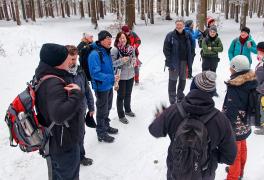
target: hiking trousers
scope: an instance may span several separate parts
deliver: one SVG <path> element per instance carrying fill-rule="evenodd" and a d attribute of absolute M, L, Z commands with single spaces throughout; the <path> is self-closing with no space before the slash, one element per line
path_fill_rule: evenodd
<path fill-rule="evenodd" d="M 238 178 L 243 176 L 245 164 L 247 159 L 247 147 L 246 140 L 241 140 L 243 141 L 236 141 L 237 149 L 237 153 L 236 158 L 234 162 L 230 167 L 229 165 L 229 171 L 227 176 L 227 180 L 238 180 Z"/>

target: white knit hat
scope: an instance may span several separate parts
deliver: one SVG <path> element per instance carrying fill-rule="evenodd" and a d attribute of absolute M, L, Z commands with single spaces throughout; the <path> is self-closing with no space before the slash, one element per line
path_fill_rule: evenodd
<path fill-rule="evenodd" d="M 250 69 L 250 65 L 249 61 L 247 57 L 243 55 L 238 55 L 236 56 L 232 59 L 230 63 L 230 67 L 235 71 L 238 72 L 245 71 Z"/>
<path fill-rule="evenodd" d="M 83 33 L 83 37 L 85 38 L 88 37 L 86 38 L 90 37 L 93 37 L 93 34 L 88 32 L 84 32 L 86 33 Z"/>

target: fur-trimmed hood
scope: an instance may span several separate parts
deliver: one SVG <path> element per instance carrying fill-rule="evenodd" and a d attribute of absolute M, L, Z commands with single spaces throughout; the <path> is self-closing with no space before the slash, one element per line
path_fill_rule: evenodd
<path fill-rule="evenodd" d="M 225 83 L 228 85 L 235 86 L 239 86 L 243 85 L 247 82 L 252 83 L 250 82 L 255 82 L 256 80 L 256 75 L 254 71 L 250 70 L 251 71 L 246 71 L 233 74 L 230 79 Z"/>

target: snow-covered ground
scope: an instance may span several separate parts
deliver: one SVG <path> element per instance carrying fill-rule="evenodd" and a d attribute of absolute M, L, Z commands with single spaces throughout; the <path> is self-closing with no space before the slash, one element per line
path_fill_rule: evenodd
<path fill-rule="evenodd" d="M 94 158 L 94 164 L 89 167 L 85 167 L 81 166 L 80 173 L 80 179 L 95 180 L 166 180 L 166 163 L 167 149 L 169 142 L 169 138 L 155 139 L 148 132 L 148 126 L 153 119 L 153 113 L 156 107 L 162 102 L 168 103 L 167 87 L 168 75 L 168 71 L 164 72 L 164 57 L 162 52 L 163 42 L 166 34 L 170 31 L 174 29 L 174 21 L 162 21 L 161 18 L 157 18 L 155 24 L 146 26 L 144 21 L 138 21 L 135 30 L 142 40 L 142 44 L 140 48 L 140 58 L 143 63 L 141 70 L 140 78 L 141 84 L 133 89 L 132 109 L 137 114 L 136 118 L 129 118 L 130 122 L 128 125 L 121 124 L 118 120 L 114 99 L 112 112 L 110 116 L 112 120 L 111 125 L 119 129 L 119 133 L 116 137 L 115 143 L 109 144 L 99 143 L 94 129 L 86 128 L 85 145 L 87 157 Z M 7 127 L 4 121 L 5 111 L 9 104 L 18 93 L 25 88 L 25 83 L 30 80 L 39 61 L 39 51 L 42 44 L 46 42 L 53 42 L 63 44 L 72 44 L 77 45 L 83 32 L 93 32 L 96 40 L 98 31 L 95 31 L 90 24 L 90 20 L 85 19 L 81 20 L 77 17 L 73 17 L 70 19 L 62 19 L 58 18 L 54 19 L 40 20 L 36 23 L 32 24 L 25 24 L 19 27 L 15 25 L 3 22 L 0 23 L 0 45 L 5 49 L 6 57 L 0 56 L 0 77 L 1 81 L 0 92 L 0 173 L 0 180 L 33 180 L 37 179 L 42 180 L 47 179 L 47 172 L 46 163 L 44 159 L 36 153 L 24 153 L 17 148 L 10 148 L 8 139 L 9 135 Z M 227 52 L 230 43 L 232 39 L 239 35 L 239 25 L 232 20 L 225 21 L 221 16 L 221 22 L 218 30 L 224 46 L 224 52 L 220 55 L 221 59 L 217 72 L 218 76 L 217 83 L 217 87 L 220 97 L 215 99 L 217 108 L 221 108 L 226 89 L 224 82 L 229 76 Z M 259 180 L 263 179 L 264 173 L 264 137 L 252 134 L 248 140 L 248 159 L 245 170 L 245 180 Z M 251 29 L 252 35 L 256 42 L 264 40 L 264 30 L 262 26 L 263 19 L 248 19 L 248 25 Z M 103 30 L 111 24 L 114 16 L 110 15 L 104 20 L 100 20 L 99 25 L 99 30 Z M 194 74 L 201 72 L 201 64 L 199 54 L 199 50 L 197 48 L 197 55 L 194 64 Z M 225 178 L 224 165 L 220 165 L 217 171 L 216 180 L 222 180 Z M 189 92 L 190 81 L 188 79 L 185 92 Z M 255 55 L 252 67 L 256 65 Z M 159 160 L 156 165 L 153 160 Z"/>

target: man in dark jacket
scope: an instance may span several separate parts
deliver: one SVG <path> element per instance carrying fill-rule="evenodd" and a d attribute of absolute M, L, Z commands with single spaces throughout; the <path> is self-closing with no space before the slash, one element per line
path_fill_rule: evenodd
<path fill-rule="evenodd" d="M 77 62 L 78 50 L 75 46 L 71 45 L 66 45 L 66 47 L 70 55 L 74 57 L 72 58 L 74 65 L 70 68 L 69 72 L 70 74 L 69 81 L 73 83 L 76 83 L 80 88 L 83 94 L 85 94 L 86 99 L 85 97 L 83 100 L 81 107 L 81 112 L 79 113 L 83 114 L 83 118 L 82 123 L 80 130 L 80 164 L 84 165 L 85 166 L 91 165 L 93 162 L 93 160 L 89 158 L 85 157 L 84 141 L 85 131 L 85 117 L 88 116 L 92 119 L 93 119 L 94 111 L 94 101 L 92 92 L 85 74 L 81 67 L 77 65 Z M 89 110 L 87 114 L 86 115 L 87 106 Z"/>
<path fill-rule="evenodd" d="M 104 30 L 98 33 L 98 41 L 92 44 L 94 50 L 90 54 L 88 58 L 89 68 L 90 73 L 92 80 L 92 86 L 96 96 L 97 101 L 96 102 L 97 111 L 96 116 L 97 125 L 96 129 L 99 142 L 103 141 L 108 143 L 112 143 L 116 139 L 108 134 L 118 134 L 118 129 L 113 128 L 109 125 L 110 120 L 108 116 L 112 107 L 113 93 L 113 88 L 114 82 L 120 78 L 117 74 L 115 77 L 114 73 L 110 51 L 111 49 L 112 35 L 107 31 Z"/>
<path fill-rule="evenodd" d="M 55 122 L 55 126 L 51 130 L 52 134 L 47 145 L 49 145 L 49 156 L 47 159 L 49 171 L 49 178 L 55 180 L 59 179 L 68 180 L 74 180 L 79 179 L 80 156 L 79 137 L 79 133 L 82 117 L 80 111 L 82 101 L 84 97 L 78 85 L 66 81 L 66 78 L 69 74 L 68 70 L 73 66 L 72 56 L 68 54 L 67 47 L 56 44 L 44 44 L 40 51 L 40 62 L 35 73 L 37 80 L 40 80 L 47 75 L 58 76 L 46 80 L 42 83 L 37 92 L 36 99 L 36 106 L 38 110 L 38 114 L 41 124 L 46 127 L 50 126 L 52 122 Z"/>
<path fill-rule="evenodd" d="M 169 76 L 168 91 L 170 104 L 174 104 L 176 101 L 179 102 L 184 98 L 184 94 L 183 92 L 185 88 L 186 80 L 186 68 L 192 66 L 191 39 L 190 34 L 185 31 L 184 28 L 184 22 L 182 19 L 178 19 L 177 21 L 176 19 L 176 28 L 173 32 L 168 33 L 165 39 L 163 48 L 163 52 L 166 58 L 165 64 L 169 69 Z M 177 80 L 179 79 L 177 91 L 177 97 L 176 94 L 176 88 Z"/>
<path fill-rule="evenodd" d="M 211 152 L 208 169 L 203 173 L 203 179 L 209 180 L 213 180 L 215 177 L 215 172 L 217 168 L 217 163 L 221 163 L 232 164 L 235 159 L 236 153 L 236 146 L 232 128 L 229 121 L 224 114 L 218 111 L 205 125 L 207 129 L 209 138 L 210 138 L 211 142 L 210 146 Z M 198 116 L 202 118 L 207 116 L 210 113 L 215 110 L 215 106 L 214 102 L 212 98 L 216 90 L 215 85 L 216 73 L 209 71 L 205 71 L 195 76 L 192 82 L 191 89 L 187 96 L 183 99 L 182 104 L 183 107 L 187 114 L 188 113 Z M 156 114 L 156 118 L 149 127 L 150 133 L 155 137 L 164 137 L 168 134 L 172 143 L 173 140 L 177 129 L 181 123 L 182 119 L 178 110 L 175 103 L 168 108 L 161 113 Z M 173 156 L 172 151 L 173 151 L 171 142 L 168 150 L 167 163 L 168 170 L 167 173 L 167 180 L 176 180 L 172 174 L 178 172 L 172 172 L 173 168 Z"/>

